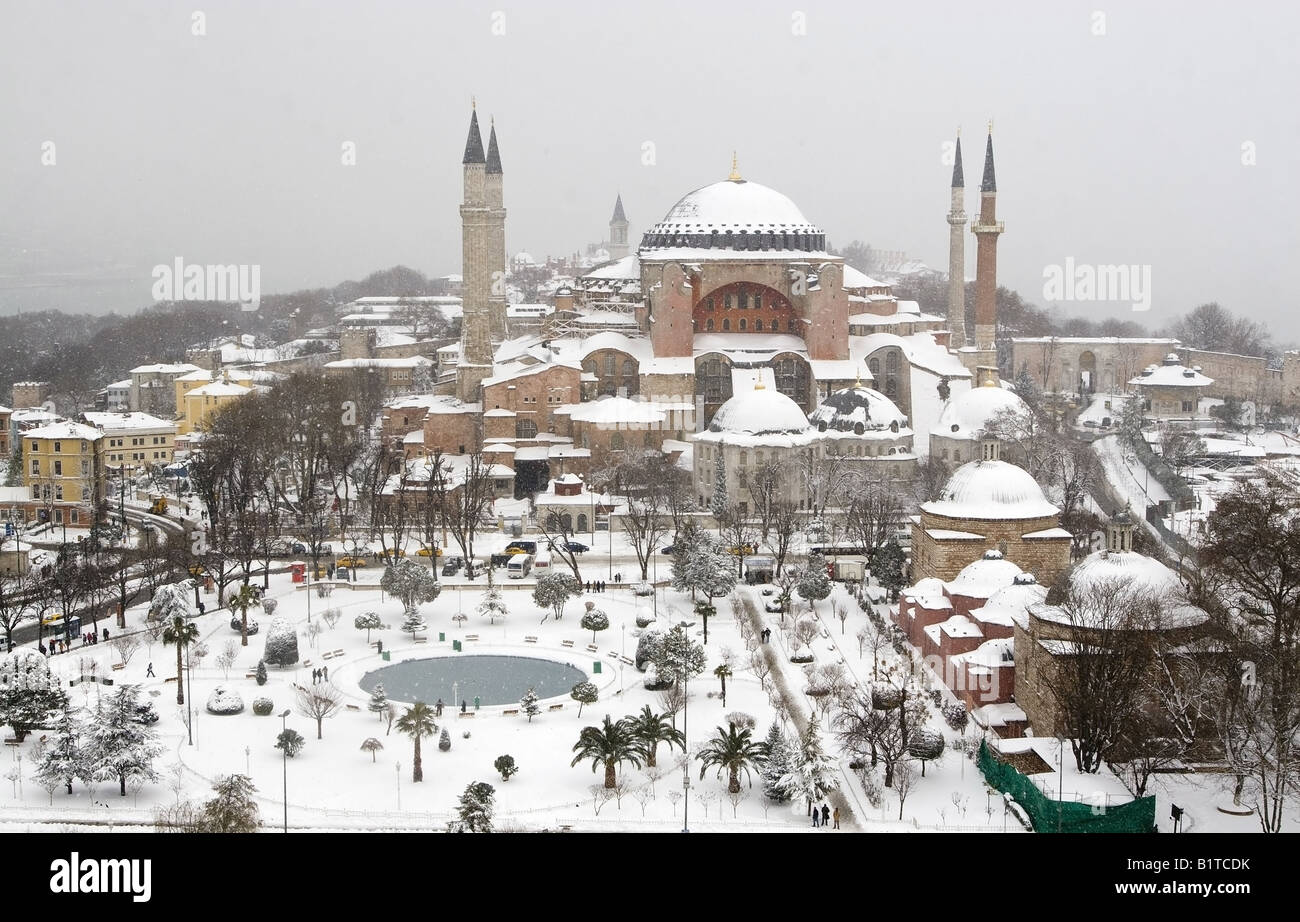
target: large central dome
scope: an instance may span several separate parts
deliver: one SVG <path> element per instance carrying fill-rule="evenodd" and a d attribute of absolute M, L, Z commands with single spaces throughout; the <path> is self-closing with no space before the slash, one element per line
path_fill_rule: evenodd
<path fill-rule="evenodd" d="M 751 390 L 738 393 L 724 402 L 714 415 L 709 427 L 710 432 L 736 434 L 753 436 L 762 435 L 803 433 L 809 429 L 808 418 L 792 399 L 778 391 L 765 388 L 760 385 Z"/>
<path fill-rule="evenodd" d="M 714 249 L 819 251 L 825 249 L 825 236 L 822 230 L 809 222 L 790 198 L 766 186 L 741 179 L 730 179 L 705 186 L 686 195 L 671 208 L 664 218 L 643 236 L 642 249 L 680 247 Z"/>
<path fill-rule="evenodd" d="M 957 469 L 947 483 L 939 499 L 922 505 L 922 511 L 957 519 L 988 520 L 1016 520 L 1040 518 L 1059 515 L 1059 510 L 1047 500 L 1041 488 L 1030 474 L 1017 466 L 998 460 L 970 462 Z"/>

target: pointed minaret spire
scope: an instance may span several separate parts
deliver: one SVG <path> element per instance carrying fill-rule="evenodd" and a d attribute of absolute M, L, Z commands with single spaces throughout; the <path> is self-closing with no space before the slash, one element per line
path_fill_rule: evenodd
<path fill-rule="evenodd" d="M 611 222 L 623 222 L 627 221 L 624 211 L 623 205 L 621 199 L 621 193 L 619 193 L 616 198 L 616 202 L 611 220 Z"/>
<path fill-rule="evenodd" d="M 993 124 L 990 120 L 986 147 L 985 158 L 981 188 L 981 192 L 996 192 L 996 186 L 992 134 Z"/>
<path fill-rule="evenodd" d="M 491 123 L 488 150 L 486 160 L 486 173 L 491 174 L 499 174 L 503 173 L 498 147 L 494 123 L 494 118 Z"/>
<path fill-rule="evenodd" d="M 483 164 L 485 160 L 483 145 L 477 117 L 476 106 L 472 106 L 472 114 L 462 164 Z"/>
<path fill-rule="evenodd" d="M 962 158 L 960 138 L 960 128 L 958 128 L 956 141 L 955 154 L 955 159 L 952 177 L 952 188 L 964 188 L 963 158 Z"/>

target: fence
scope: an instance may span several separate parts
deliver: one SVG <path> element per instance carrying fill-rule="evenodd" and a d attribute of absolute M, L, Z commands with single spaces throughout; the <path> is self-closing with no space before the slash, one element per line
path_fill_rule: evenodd
<path fill-rule="evenodd" d="M 1155 831 L 1155 796 L 1149 796 L 1124 804 L 1101 809 L 1085 803 L 1056 801 L 1048 797 L 1028 778 L 1013 767 L 996 759 L 986 744 L 982 741 L 977 762 L 985 778 L 995 789 L 1011 795 L 1027 813 L 1036 832 L 1109 833 L 1142 833 Z"/>

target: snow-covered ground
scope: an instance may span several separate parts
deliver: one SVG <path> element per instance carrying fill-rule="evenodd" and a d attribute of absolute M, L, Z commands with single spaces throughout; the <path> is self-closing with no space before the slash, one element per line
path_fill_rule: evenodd
<path fill-rule="evenodd" d="M 1149 473 L 1141 460 L 1135 457 L 1127 457 L 1119 436 L 1107 436 L 1092 443 L 1093 449 L 1101 463 L 1107 481 L 1115 492 L 1139 515 L 1143 515 L 1148 506 L 1171 498 L 1162 485 Z"/>

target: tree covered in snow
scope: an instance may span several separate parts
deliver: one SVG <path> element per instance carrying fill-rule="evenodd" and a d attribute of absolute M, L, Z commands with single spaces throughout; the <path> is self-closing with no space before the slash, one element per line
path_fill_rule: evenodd
<path fill-rule="evenodd" d="M 52 789 L 60 784 L 66 785 L 67 793 L 71 795 L 74 779 L 89 780 L 92 774 L 84 749 L 85 729 L 76 711 L 66 701 L 54 728 L 54 737 L 42 754 L 35 777 L 39 783 Z"/>
<path fill-rule="evenodd" d="M 810 602 L 810 609 L 813 602 L 823 600 L 830 594 L 832 587 L 832 582 L 827 570 L 827 561 L 822 555 L 814 553 L 809 555 L 807 566 L 800 572 L 797 587 L 800 596 Z"/>
<path fill-rule="evenodd" d="M 66 695 L 58 686 L 58 679 L 51 676 L 47 658 L 35 650 L 21 649 L 10 652 L 0 659 L 0 724 L 8 724 L 12 729 L 16 738 L 21 741 L 36 727 L 45 726 L 51 713 L 62 709 L 66 701 Z"/>
<path fill-rule="evenodd" d="M 634 658 L 635 668 L 644 672 L 648 664 L 653 663 L 658 650 L 663 641 L 663 632 L 656 630 L 644 630 L 639 639 Z"/>
<path fill-rule="evenodd" d="M 139 703 L 137 686 L 125 685 L 109 696 L 101 697 L 95 709 L 86 742 L 86 760 L 96 780 L 118 780 L 120 787 L 120 795 L 126 797 L 128 780 L 156 781 L 159 775 L 153 768 L 153 761 L 162 751 L 153 730 L 140 724 L 136 719 Z"/>
<path fill-rule="evenodd" d="M 401 558 L 386 568 L 379 584 L 383 590 L 401 600 L 409 623 L 415 614 L 420 604 L 435 601 L 441 590 L 441 586 L 431 571 L 413 560 Z"/>
<path fill-rule="evenodd" d="M 413 772 L 413 782 L 423 782 L 421 742 L 424 737 L 431 736 L 438 731 L 433 709 L 421 701 L 417 701 L 397 719 L 398 731 L 411 737 L 414 745 Z"/>
<path fill-rule="evenodd" d="M 426 629 L 427 625 L 425 618 L 420 614 L 418 610 L 410 610 L 406 612 L 401 628 L 401 632 L 410 633 L 413 639 L 417 633 Z"/>
<path fill-rule="evenodd" d="M 388 700 L 382 683 L 378 683 L 370 696 L 367 708 L 370 712 L 377 714 L 378 718 L 382 721 L 387 711 L 388 705 Z"/>
<path fill-rule="evenodd" d="M 538 697 L 533 688 L 529 688 L 521 700 L 520 704 L 520 708 L 527 717 L 530 724 L 533 717 L 540 713 L 540 706 Z"/>
<path fill-rule="evenodd" d="M 900 545 L 892 538 L 877 550 L 872 560 L 872 572 L 880 586 L 888 590 L 890 599 L 894 599 L 907 582 L 905 573 L 906 553 Z"/>
<path fill-rule="evenodd" d="M 299 713 L 315 721 L 317 726 L 318 740 L 322 739 L 323 721 L 333 716 L 342 709 L 344 702 L 341 692 L 328 681 L 316 684 L 296 687 L 296 703 Z"/>
<path fill-rule="evenodd" d="M 533 594 L 533 600 L 539 607 L 550 608 L 557 620 L 562 618 L 564 606 L 570 598 L 578 594 L 581 590 L 580 584 L 571 574 L 552 569 L 539 576 Z"/>
<path fill-rule="evenodd" d="M 583 681 L 574 685 L 570 693 L 571 698 L 579 702 L 578 718 L 581 716 L 582 708 L 585 704 L 596 703 L 598 700 L 598 689 L 596 685 L 588 681 Z"/>
<path fill-rule="evenodd" d="M 580 622 L 580 627 L 585 630 L 591 630 L 593 634 L 593 643 L 595 643 L 597 632 L 607 630 L 610 624 L 608 616 L 601 610 L 595 607 L 593 602 L 587 601 L 586 610 Z"/>
<path fill-rule="evenodd" d="M 288 758 L 293 758 L 300 752 L 305 744 L 305 738 L 297 731 L 291 728 L 285 728 L 278 734 L 275 748 L 283 750 Z"/>
<path fill-rule="evenodd" d="M 697 593 L 703 593 L 710 601 L 714 598 L 732 592 L 737 582 L 737 576 L 734 557 L 718 546 L 712 538 L 693 526 L 688 526 L 679 537 L 674 547 L 674 556 L 672 568 L 672 586 L 679 591 L 691 591 L 693 599 Z"/>
<path fill-rule="evenodd" d="M 203 804 L 204 831 L 215 833 L 254 833 L 260 826 L 259 809 L 254 796 L 256 789 L 247 775 L 237 773 L 221 777 L 212 787 L 217 796 Z"/>
<path fill-rule="evenodd" d="M 369 611 L 355 617 L 354 622 L 354 627 L 359 630 L 366 630 L 366 641 L 369 645 L 370 632 L 373 630 L 378 630 L 383 628 L 383 624 L 381 619 L 377 612 Z"/>
<path fill-rule="evenodd" d="M 913 758 L 922 762 L 922 777 L 925 777 L 925 765 L 927 761 L 940 759 L 943 755 L 945 750 L 945 741 L 941 733 L 924 728 L 914 731 L 908 743 L 907 752 Z"/>
<path fill-rule="evenodd" d="M 444 727 L 442 729 L 440 734 L 438 747 L 440 751 L 445 752 L 449 751 L 452 745 L 449 731 Z"/>
<path fill-rule="evenodd" d="M 265 660 L 259 660 L 255 674 L 257 685 L 261 686 L 265 685 L 268 680 Z"/>
<path fill-rule="evenodd" d="M 243 711 L 244 705 L 242 698 L 236 690 L 223 685 L 218 685 L 210 695 L 206 703 L 207 712 L 216 715 L 223 715 L 236 714 Z"/>
<path fill-rule="evenodd" d="M 649 705 L 645 705 L 639 714 L 625 719 L 635 739 L 640 743 L 644 753 L 647 767 L 655 767 L 657 763 L 657 748 L 660 743 L 666 744 L 670 753 L 674 746 L 686 751 L 686 739 L 682 731 L 676 728 L 668 714 L 655 714 Z"/>
<path fill-rule="evenodd" d="M 793 756 L 788 738 L 778 723 L 774 722 L 770 727 L 765 741 L 768 755 L 761 772 L 763 793 L 770 800 L 777 803 L 790 801 L 791 793 L 781 781 L 792 771 Z"/>
<path fill-rule="evenodd" d="M 720 523 L 725 519 L 729 510 L 730 502 L 728 491 L 725 465 L 722 452 L 718 451 L 715 457 L 714 488 L 710 503 L 710 510 L 716 520 Z"/>
<path fill-rule="evenodd" d="M 489 586 L 477 608 L 479 615 L 488 617 L 491 624 L 495 624 L 496 618 L 506 619 L 508 612 L 508 608 L 503 598 L 501 590 L 492 583 L 490 577 Z"/>
<path fill-rule="evenodd" d="M 831 791 L 838 787 L 835 759 L 826 752 L 823 745 L 817 721 L 809 721 L 807 730 L 804 734 L 799 746 L 793 752 L 789 772 L 779 781 L 782 787 L 792 799 L 806 800 L 810 814 L 814 802 L 822 799 Z"/>
<path fill-rule="evenodd" d="M 384 748 L 382 742 L 375 738 L 367 738 L 361 745 L 361 750 L 372 753 L 372 763 L 377 761 L 377 752 Z"/>
<path fill-rule="evenodd" d="M 458 813 L 461 823 L 470 832 L 491 832 L 491 825 L 494 806 L 494 787 L 484 782 L 475 782 L 468 785 L 459 799 Z"/>
<path fill-rule="evenodd" d="M 709 767 L 716 767 L 718 776 L 725 770 L 728 774 L 728 793 L 740 793 L 740 777 L 742 773 L 749 779 L 751 769 L 760 770 L 767 758 L 767 744 L 752 739 L 752 730 L 748 728 L 739 728 L 730 723 L 727 728 L 717 727 L 714 736 L 708 740 L 697 757 L 701 763 L 700 776 L 702 780 Z"/>
<path fill-rule="evenodd" d="M 196 616 L 197 610 L 193 600 L 194 588 L 189 580 L 185 582 L 165 585 L 158 587 L 150 604 L 148 616 L 149 620 L 170 622 L 176 618 L 191 619 Z"/>
<path fill-rule="evenodd" d="M 285 618 L 279 617 L 272 620 L 268 629 L 263 657 L 264 662 L 283 667 L 293 665 L 298 662 L 299 656 L 297 634 L 292 624 Z"/>
<path fill-rule="evenodd" d="M 670 677 L 675 684 L 679 684 L 697 676 L 704 672 L 707 662 L 706 654 L 702 646 L 691 639 L 682 625 L 676 625 L 665 635 L 654 656 L 653 661 L 659 674 L 665 677 Z"/>

